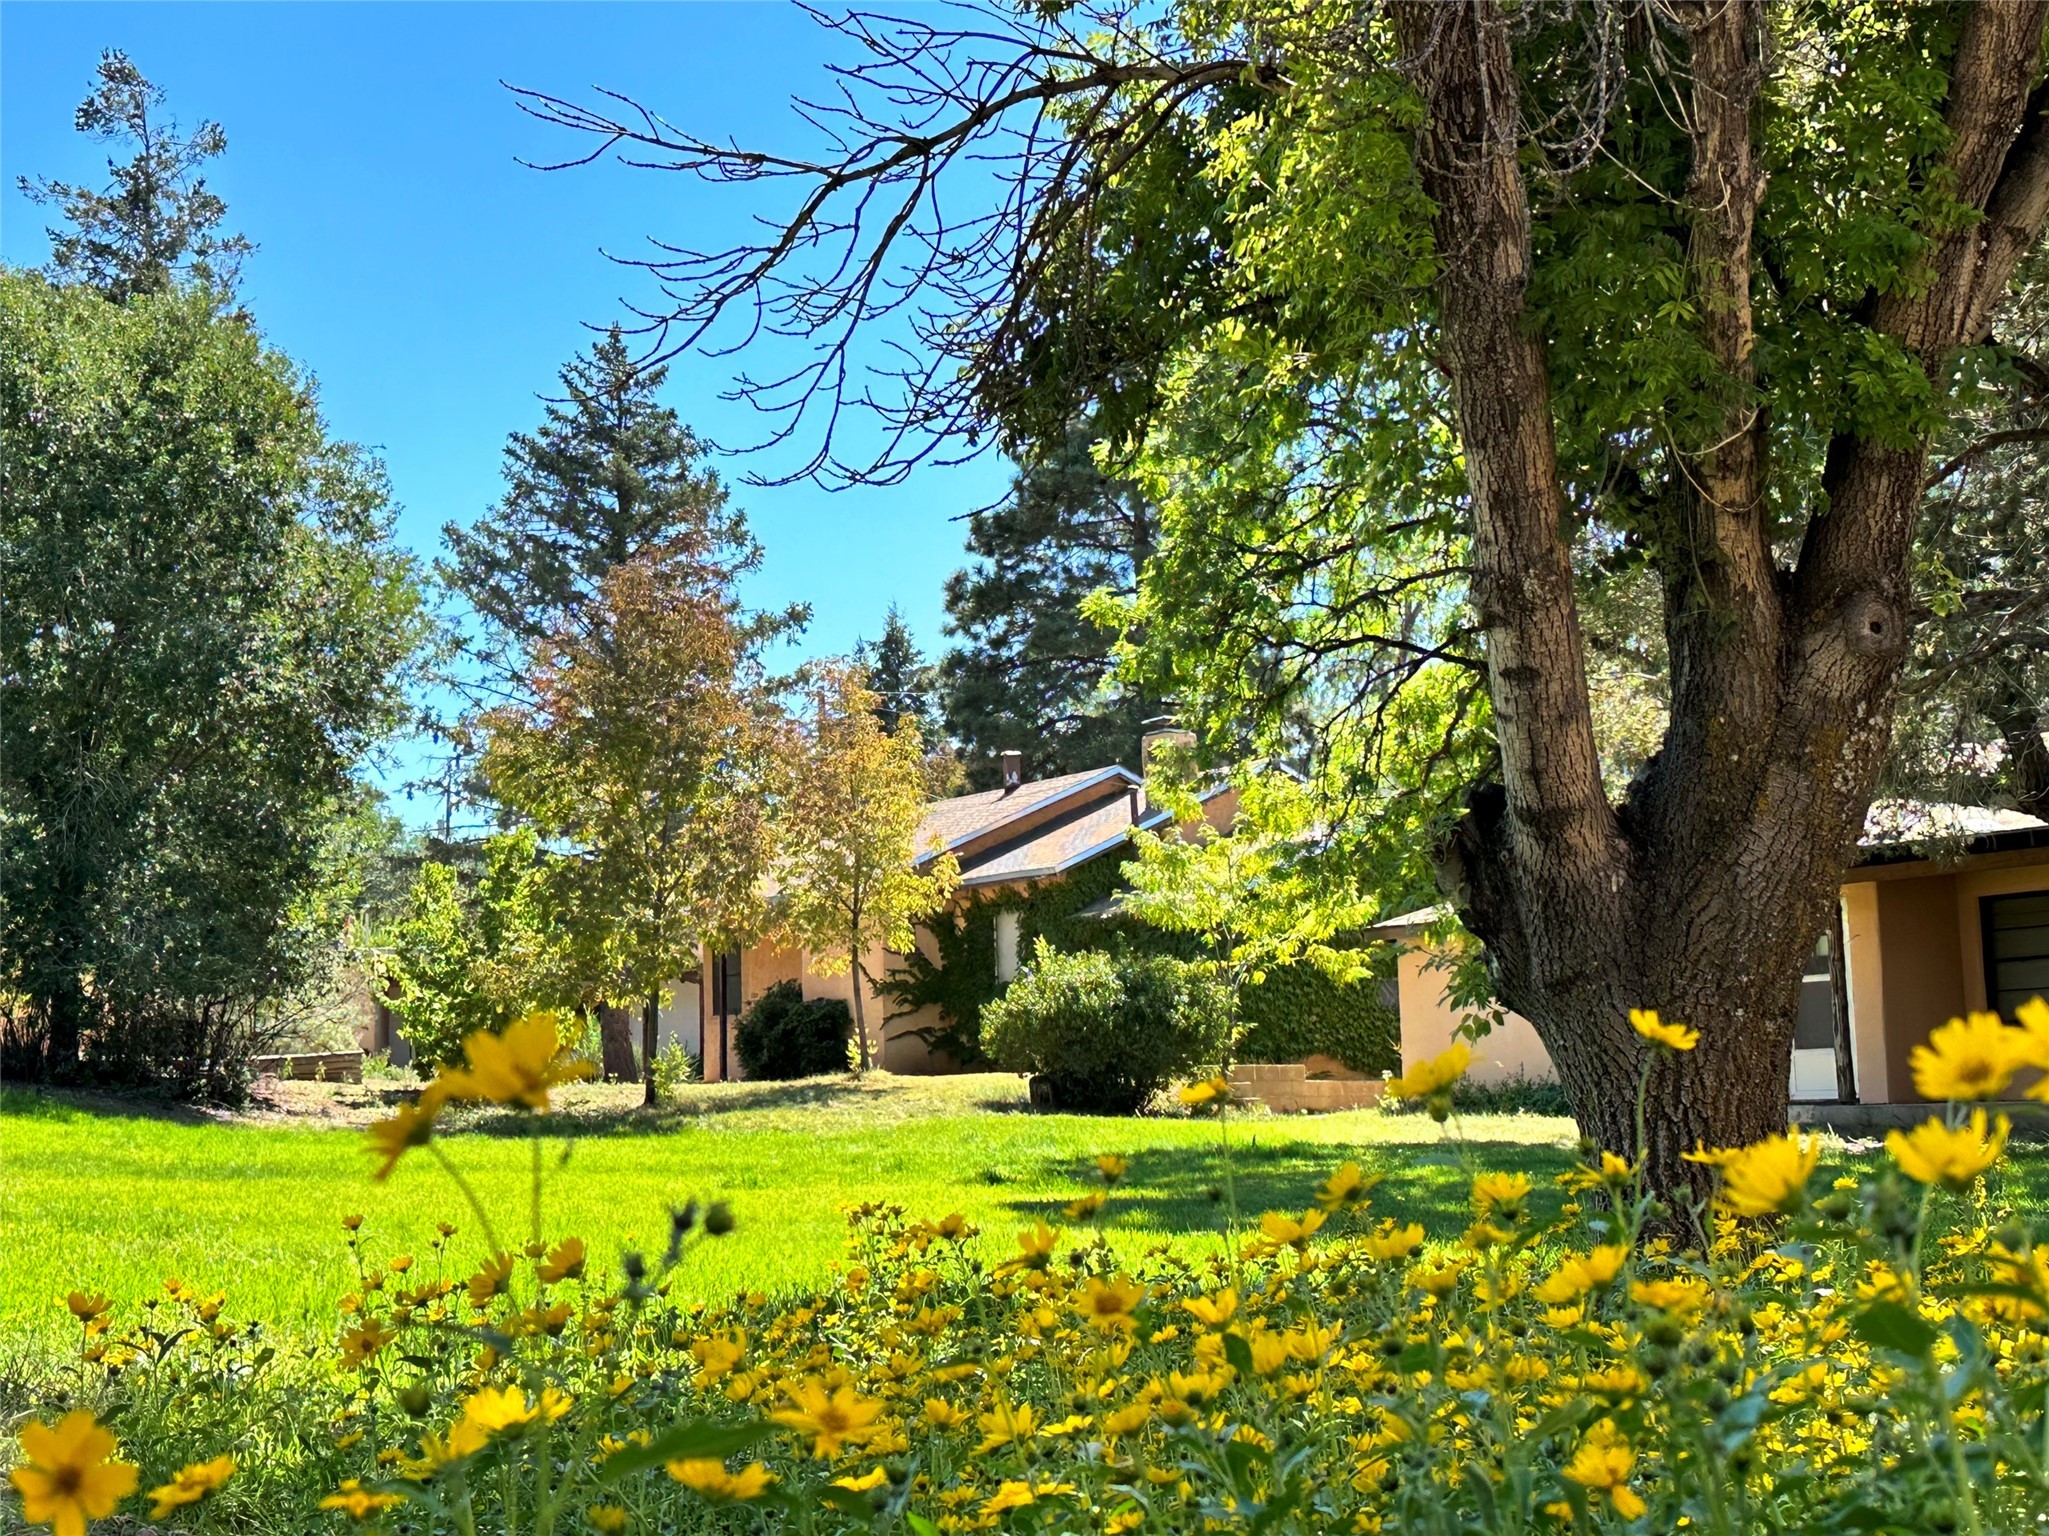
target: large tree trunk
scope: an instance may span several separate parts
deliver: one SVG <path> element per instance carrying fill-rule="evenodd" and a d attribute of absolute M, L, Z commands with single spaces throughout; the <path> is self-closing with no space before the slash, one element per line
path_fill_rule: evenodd
<path fill-rule="evenodd" d="M 1823 482 L 1828 514 L 1812 516 L 1796 568 L 1782 570 L 1770 545 L 1767 424 L 1752 395 L 1751 231 L 1766 185 L 1752 154 L 1754 102 L 1769 65 L 1763 8 L 1743 0 L 1674 5 L 1687 33 L 1690 259 L 1706 344 L 1729 379 L 1727 414 L 1706 442 L 1673 445 L 1683 467 L 1663 508 L 1671 546 L 1654 552 L 1666 593 L 1673 712 L 1666 742 L 1618 809 L 1605 797 L 1593 734 L 1553 424 L 1546 341 L 1523 307 L 1531 267 L 1529 198 L 1517 152 L 1525 141 L 1508 18 L 1495 0 L 1406 0 L 1392 8 L 1407 68 L 1425 102 L 1416 166 L 1436 209 L 1441 341 L 1469 477 L 1473 524 L 1472 598 L 1483 634 L 1500 755 L 1500 783 L 1481 786 L 1443 852 L 1439 874 L 1485 950 L 1499 1000 L 1530 1020 L 1550 1052 L 1583 1129 L 1612 1150 L 1634 1153 L 1636 1084 L 1649 1061 L 1648 1167 L 1660 1188 L 1705 1180 L 1685 1150 L 1746 1143 L 1784 1129 L 1800 973 L 1831 908 L 1886 751 L 1895 685 L 1907 642 L 1911 545 L 1926 452 L 1844 436 L 1831 444 Z M 1928 287 L 1873 300 L 1871 325 L 1935 371 L 1955 346 L 1976 339 L 2049 208 L 2049 100 L 2028 97 L 2040 55 L 2045 7 L 2038 0 L 1987 0 L 1966 10 L 1952 78 L 1949 169 L 1960 197 L 1987 217 L 1936 247 Z M 1695 1051 L 1653 1059 L 1626 1022 L 1629 1007 L 1652 1007 L 1701 1031 Z"/>
<path fill-rule="evenodd" d="M 640 1076 L 633 1043 L 633 1018 L 630 1010 L 604 1003 L 598 1008 L 603 1076 L 609 1081 L 630 1082 Z"/>

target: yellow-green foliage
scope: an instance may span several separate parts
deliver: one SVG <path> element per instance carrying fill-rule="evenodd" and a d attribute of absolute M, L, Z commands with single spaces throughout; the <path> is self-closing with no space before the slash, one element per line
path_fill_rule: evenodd
<path fill-rule="evenodd" d="M 1375 1212 L 1373 1182 L 1348 1163 L 1291 1207 L 1241 1222 L 1225 1198 L 1218 1252 L 1203 1262 L 1164 1249 L 1125 1267 L 1097 1230 L 1130 1166 L 1106 1150 L 1098 1191 L 1019 1233 L 1007 1260 L 988 1265 L 962 1218 L 917 1219 L 887 1202 L 858 1207 L 838 1283 L 791 1302 L 751 1293 L 711 1307 L 671 1301 L 667 1272 L 726 1225 L 721 1209 L 677 1211 L 668 1250 L 600 1275 L 577 1239 L 515 1232 L 529 1212 L 472 1208 L 491 1251 L 465 1261 L 449 1241 L 408 1257 L 350 1228 L 360 1282 L 284 1394 L 271 1344 L 232 1324 L 223 1302 L 175 1283 L 137 1314 L 80 1294 L 76 1393 L 123 1436 L 118 1451 L 81 1417 L 24 1439 L 30 1480 L 90 1462 L 103 1487 L 133 1458 L 177 1521 L 231 1520 L 271 1531 L 317 1521 L 316 1504 L 392 1531 L 803 1530 L 1546 1532 L 2032 1531 L 2048 1516 L 2049 1246 L 1993 1202 L 2006 1125 L 1957 1106 L 1895 1136 L 1884 1172 L 1815 1189 L 1816 1143 L 1793 1134 L 1717 1155 L 1719 1195 L 1702 1232 L 1660 1206 L 1630 1162 L 1605 1153 L 1565 1176 L 1574 1199 L 1555 1223 L 1536 1219 L 1526 1175 L 1486 1171 L 1453 1131 L 1447 1152 L 1469 1164 L 1472 1223 L 1445 1244 Z M 482 1038 L 439 1094 L 539 1107 L 570 1068 L 537 1030 Z M 2049 1039 L 2049 1008 L 2035 1032 L 1976 1022 L 1941 1033 L 1916 1074 L 1995 1096 Z M 373 1133 L 390 1159 L 431 1143 L 435 1096 Z M 1446 1113 L 1461 1054 L 1413 1071 L 1403 1089 Z M 1642 1016 L 1655 1049 L 1690 1049 L 1689 1032 Z M 1229 1118 L 1218 1122 L 1219 1177 L 1229 1190 Z M 1183 1098 L 1217 1108 L 1220 1084 L 1201 1084 Z"/>

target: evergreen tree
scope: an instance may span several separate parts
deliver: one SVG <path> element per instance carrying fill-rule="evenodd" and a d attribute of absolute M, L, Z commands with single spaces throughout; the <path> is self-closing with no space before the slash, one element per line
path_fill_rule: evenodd
<path fill-rule="evenodd" d="M 1130 482 L 1105 476 L 1092 461 L 1090 433 L 1078 427 L 1039 460 L 1018 472 L 1006 501 L 969 517 L 968 549 L 978 563 L 955 573 L 946 586 L 947 629 L 963 641 L 940 661 L 945 725 L 960 745 L 972 788 L 993 787 L 998 781 L 998 753 L 1009 748 L 1023 752 L 1027 777 L 1041 777 L 1121 762 L 1135 768 L 1143 721 L 1156 710 L 1140 690 L 1126 688 L 1112 678 L 1117 633 L 1087 618 L 1081 604 L 1099 588 L 1127 597 L 1136 589 L 1136 573 L 1151 553 L 1155 536 L 1154 515 Z"/>
<path fill-rule="evenodd" d="M 941 734 L 936 690 L 938 682 L 936 668 L 926 660 L 896 604 L 890 604 L 881 637 L 875 643 L 857 642 L 853 658 L 864 673 L 866 687 L 877 696 L 876 716 L 885 732 L 894 732 L 906 716 L 918 726 L 922 739 L 929 744 L 937 743 Z"/>
<path fill-rule="evenodd" d="M 224 292 L 232 289 L 240 262 L 253 248 L 243 236 L 218 232 L 227 207 L 196 172 L 228 147 L 220 125 L 203 120 L 189 137 L 181 137 L 175 120 L 154 116 L 164 104 L 164 91 L 149 82 L 121 50 L 107 50 L 97 66 L 98 87 L 75 111 L 75 128 L 104 141 L 133 143 L 135 154 L 124 165 L 109 161 L 110 184 L 98 190 L 47 179 L 17 178 L 21 191 L 37 204 L 55 204 L 72 227 L 48 230 L 53 247 L 49 273 L 56 282 L 88 284 L 119 303 L 140 294 L 166 292 L 181 274 Z"/>
<path fill-rule="evenodd" d="M 702 465 L 703 445 L 656 396 L 668 369 L 638 366 L 616 325 L 590 349 L 561 370 L 562 396 L 545 398 L 545 416 L 537 432 L 512 434 L 505 450 L 506 494 L 469 530 L 450 522 L 443 531 L 451 556 L 437 565 L 442 578 L 472 604 L 485 626 L 482 658 L 497 672 L 520 672 L 526 647 L 570 622 L 595 599 L 608 573 L 626 563 L 684 539 L 727 580 L 753 567 L 761 556 L 742 513 L 728 509 L 726 488 L 713 470 Z"/>

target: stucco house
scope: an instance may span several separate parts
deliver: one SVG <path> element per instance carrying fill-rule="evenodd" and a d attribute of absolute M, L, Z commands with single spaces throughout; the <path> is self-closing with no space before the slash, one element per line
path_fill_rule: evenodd
<path fill-rule="evenodd" d="M 1876 803 L 1868 816 L 1859 859 L 1843 878 L 1835 928 L 1820 937 L 1803 980 L 1790 1083 L 1793 1099 L 1813 1104 L 1918 1104 L 1907 1059 L 1934 1027 L 1969 1010 L 1993 1009 L 2007 1015 L 2026 998 L 2049 994 L 2049 823 L 2016 812 L 1895 801 Z M 1397 986 L 1404 1066 L 1446 1049 L 1463 1016 L 1444 996 L 1448 974 L 1424 931 L 1444 913 L 1432 907 L 1382 922 L 1371 932 L 1401 945 Z M 1472 1079 L 1482 1083 L 1553 1076 L 1548 1054 L 1529 1022 L 1512 1013 L 1476 1044 Z"/>
<path fill-rule="evenodd" d="M 959 886 L 951 906 L 932 920 L 943 923 L 964 903 L 989 897 L 1007 887 L 1029 887 L 1064 878 L 1091 860 L 1125 857 L 1132 828 L 1158 829 L 1171 823 L 1168 813 L 1149 801 L 1142 776 L 1118 764 L 1037 781 L 1022 780 L 1020 752 L 1002 753 L 1003 786 L 930 803 L 915 839 L 920 865 L 948 852 L 958 861 Z M 852 1000 L 852 976 L 819 974 L 808 953 L 770 940 L 739 951 L 705 954 L 697 996 L 697 1039 L 681 1038 L 702 1056 L 705 1081 L 731 1080 L 741 1075 L 732 1040 L 739 1019 L 770 985 L 798 980 L 806 997 Z M 895 1004 L 874 985 L 894 967 L 897 958 L 878 950 L 863 958 L 871 989 L 863 1004 L 879 1065 L 890 1072 L 918 1074 L 950 1070 L 954 1064 L 919 1033 L 942 1024 L 937 1009 L 927 1008 L 884 1021 Z M 994 925 L 996 978 L 1010 980 L 1019 965 L 1019 919 L 1014 911 L 998 911 Z M 1218 783 L 1203 796 L 1204 818 L 1218 831 L 1228 830 L 1237 810 L 1237 791 Z M 929 925 L 919 932 L 919 948 L 937 963 L 937 951 Z M 1178 733 L 1156 732 L 1146 737 L 1142 750 L 1149 761 L 1154 747 Z"/>

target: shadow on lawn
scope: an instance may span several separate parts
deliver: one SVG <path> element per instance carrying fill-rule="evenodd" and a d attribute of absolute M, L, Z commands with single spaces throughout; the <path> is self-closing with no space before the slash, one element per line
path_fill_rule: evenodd
<path fill-rule="evenodd" d="M 1439 1145 L 1348 1147 L 1342 1144 L 1258 1144 L 1250 1132 L 1234 1131 L 1229 1157 L 1241 1221 L 1250 1226 L 1268 1209 L 1298 1214 L 1312 1203 L 1315 1188 L 1348 1158 L 1384 1180 L 1372 1193 L 1372 1216 L 1420 1222 L 1432 1237 L 1454 1236 L 1468 1225 L 1471 1170 L 1521 1171 L 1529 1175 L 1533 1188 L 1531 1206 L 1539 1221 L 1554 1219 L 1565 1197 L 1555 1181 L 1575 1160 L 1566 1149 L 1519 1142 L 1481 1140 Z M 1174 1235 L 1221 1229 L 1225 1164 L 1217 1146 L 1150 1147 L 1131 1154 L 1129 1171 L 1112 1192 L 1107 1211 L 1110 1228 L 1120 1226 L 1119 1215 L 1141 1210 L 1149 1225 Z M 1075 1195 L 1100 1186 L 1088 1165 L 1047 1158 L 1030 1169 L 1034 1181 L 1071 1178 Z M 1055 1199 L 1021 1199 L 1005 1202 L 1024 1223 L 1039 1217 L 1056 1226 L 1072 1226 L 1061 1213 L 1071 1195 Z"/>
<path fill-rule="evenodd" d="M 994 1114 L 1029 1113 L 1027 1101 L 975 1094 L 923 1101 L 906 1095 L 897 1081 L 882 1076 L 863 1081 L 837 1076 L 781 1082 L 745 1082 L 695 1086 L 652 1107 L 639 1103 L 605 1104 L 571 1103 L 537 1121 L 546 1137 L 561 1139 L 632 1137 L 718 1124 L 730 1118 L 772 1115 L 781 1112 L 823 1111 L 847 1119 L 869 1114 L 878 1126 L 967 1113 Z M 536 1122 L 513 1111 L 457 1110 L 455 1128 L 468 1134 L 523 1138 Z"/>

